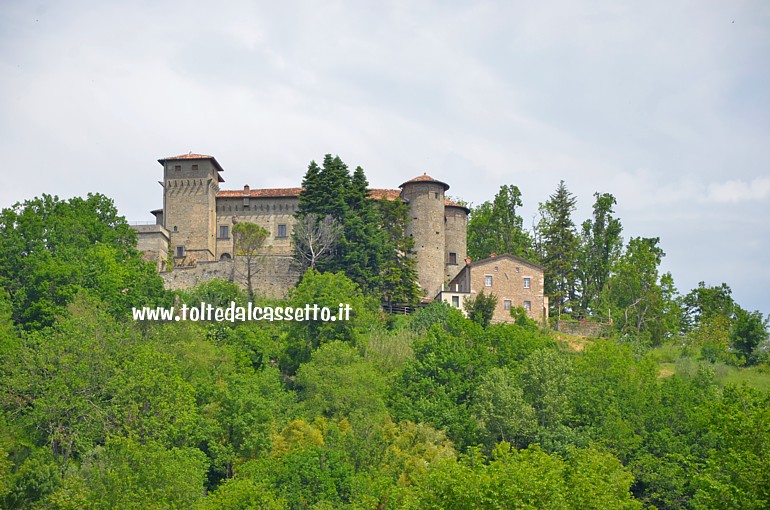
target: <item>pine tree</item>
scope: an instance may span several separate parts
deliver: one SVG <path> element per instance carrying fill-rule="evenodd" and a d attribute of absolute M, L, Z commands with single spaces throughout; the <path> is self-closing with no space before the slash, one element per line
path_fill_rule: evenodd
<path fill-rule="evenodd" d="M 545 289 L 550 298 L 550 303 L 559 316 L 564 308 L 572 309 L 577 298 L 576 271 L 577 256 L 579 247 L 579 239 L 576 231 L 576 227 L 571 217 L 576 207 L 576 199 L 561 180 L 554 194 L 550 195 L 549 200 L 540 205 L 541 218 L 538 230 L 542 245 L 542 261 L 546 269 L 545 274 Z"/>

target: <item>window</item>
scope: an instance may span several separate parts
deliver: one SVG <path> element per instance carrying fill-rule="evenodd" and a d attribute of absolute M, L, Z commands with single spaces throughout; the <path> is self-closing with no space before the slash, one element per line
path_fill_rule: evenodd
<path fill-rule="evenodd" d="M 178 232 L 178 227 L 176 226 L 173 227 L 173 232 L 176 232 L 174 233 Z"/>
<path fill-rule="evenodd" d="M 439 199 L 439 192 L 434 192 L 435 199 Z"/>
<path fill-rule="evenodd" d="M 529 289 L 531 286 L 531 280 L 529 277 L 525 277 L 523 280 L 523 285 L 525 289 Z"/>
<path fill-rule="evenodd" d="M 512 305 L 512 304 L 511 300 L 506 300 L 508 299 L 504 300 L 504 309 L 506 310 L 510 310 Z"/>
<path fill-rule="evenodd" d="M 219 238 L 222 239 L 229 239 L 229 226 L 227 225 L 220 225 L 219 230 Z"/>
<path fill-rule="evenodd" d="M 185 255 L 185 247 L 182 245 L 178 245 L 180 246 L 176 246 L 176 257 L 179 258 L 183 258 Z"/>
<path fill-rule="evenodd" d="M 220 260 L 231 260 L 231 255 L 228 253 L 222 253 L 221 257 L 220 255 Z"/>
<path fill-rule="evenodd" d="M 487 287 L 491 287 L 492 285 L 492 275 L 485 275 L 485 286 Z"/>
<path fill-rule="evenodd" d="M 277 229 L 277 233 L 276 237 L 279 238 L 286 238 L 287 236 L 287 225 L 285 224 L 279 224 Z"/>
<path fill-rule="evenodd" d="M 193 164 L 192 166 L 192 170 L 195 171 L 199 170 L 198 169 L 198 165 L 197 164 Z"/>
<path fill-rule="evenodd" d="M 181 165 L 175 165 L 174 170 L 177 171 L 181 171 Z"/>
<path fill-rule="evenodd" d="M 246 210 L 248 209 L 250 204 L 249 203 L 249 197 L 244 197 L 243 200 L 243 204 L 244 210 Z"/>
<path fill-rule="evenodd" d="M 458 264 L 457 263 L 457 254 L 452 252 L 450 252 L 449 255 L 449 264 L 454 265 Z"/>
<path fill-rule="evenodd" d="M 459 296 L 452 296 L 452 306 L 456 308 L 458 308 L 460 307 L 459 300 Z"/>
<path fill-rule="evenodd" d="M 521 272 L 520 271 L 520 267 L 518 266 L 516 266 L 515 271 L 517 273 Z"/>
<path fill-rule="evenodd" d="M 524 301 L 523 304 L 524 309 L 527 311 L 531 311 L 531 301 Z"/>

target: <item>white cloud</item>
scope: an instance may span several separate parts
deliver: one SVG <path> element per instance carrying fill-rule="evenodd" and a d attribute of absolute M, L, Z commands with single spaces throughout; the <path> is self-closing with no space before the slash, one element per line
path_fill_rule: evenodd
<path fill-rule="evenodd" d="M 724 203 L 734 203 L 746 201 L 753 201 L 764 200 L 770 197 L 770 178 L 766 177 L 758 177 L 749 182 L 742 180 L 730 180 L 720 183 L 713 183 L 709 184 L 707 192 L 707 200 L 711 202 Z"/>

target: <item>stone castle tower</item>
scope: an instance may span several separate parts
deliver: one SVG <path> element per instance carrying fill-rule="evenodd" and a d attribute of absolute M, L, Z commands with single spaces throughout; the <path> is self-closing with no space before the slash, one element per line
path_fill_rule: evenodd
<path fill-rule="evenodd" d="M 217 161 L 212 157 L 195 154 L 188 154 L 159 160 L 164 169 L 163 189 L 163 209 L 158 220 L 169 232 L 169 244 L 175 258 L 190 257 L 200 261 L 216 260 L 216 205 L 219 182 L 225 182 L 220 174 L 223 170 Z"/>
<path fill-rule="evenodd" d="M 156 225 L 136 225 L 140 249 L 162 269 L 169 254 L 174 260 L 175 270 L 164 274 L 167 284 L 173 287 L 193 286 L 202 276 L 187 279 L 182 272 L 195 276 L 196 267 L 209 276 L 216 273 L 231 274 L 214 266 L 231 263 L 234 253 L 232 226 L 237 221 L 255 222 L 270 232 L 264 246 L 271 264 L 261 275 L 264 294 L 279 297 L 285 294 L 299 275 L 293 273 L 291 267 L 291 234 L 302 188 L 253 189 L 246 185 L 242 190 L 220 190 L 222 167 L 213 156 L 190 153 L 158 160 L 163 167 L 163 208 L 155 211 Z M 399 189 L 370 189 L 370 197 L 376 199 L 403 200 L 411 210 L 407 233 L 414 238 L 418 282 L 428 300 L 434 299 L 464 266 L 466 254 L 466 231 L 468 208 L 446 199 L 445 193 L 450 186 L 425 174 L 400 184 Z"/>

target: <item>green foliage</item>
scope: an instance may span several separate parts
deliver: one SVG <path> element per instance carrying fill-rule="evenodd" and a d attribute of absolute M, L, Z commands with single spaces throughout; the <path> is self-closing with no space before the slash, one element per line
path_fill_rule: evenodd
<path fill-rule="evenodd" d="M 658 269 L 665 252 L 658 246 L 659 238 L 632 238 L 629 242 L 626 251 L 614 265 L 613 274 L 608 281 L 602 297 L 604 307 L 612 311 L 611 315 L 618 329 L 622 333 L 638 336 L 642 341 L 658 345 L 667 337 L 679 331 L 680 310 L 675 298 L 676 291 L 670 273 L 659 276 Z"/>
<path fill-rule="evenodd" d="M 341 225 L 341 233 L 331 256 L 318 260 L 315 267 L 322 272 L 343 272 L 366 292 L 382 296 L 386 302 L 415 303 L 420 296 L 416 283 L 416 264 L 409 256 L 413 249 L 413 241 L 404 233 L 409 219 L 407 206 L 398 200 L 391 204 L 383 200 L 377 203 L 369 197 L 368 182 L 362 168 L 358 166 L 351 176 L 346 164 L 339 157 L 326 154 L 322 168 L 312 161 L 303 181 L 303 190 L 299 198 L 299 207 L 296 216 L 299 221 L 311 214 L 321 218 L 329 216 Z M 307 260 L 302 254 L 297 253 L 295 259 Z M 295 247 L 304 245 L 295 241 Z"/>
<path fill-rule="evenodd" d="M 475 296 L 466 300 L 464 306 L 469 319 L 479 324 L 483 327 L 487 327 L 490 323 L 493 317 L 498 300 L 494 294 L 486 295 L 483 291 Z"/>
<path fill-rule="evenodd" d="M 622 228 L 620 220 L 612 216 L 613 212 L 613 207 L 617 202 L 613 195 L 606 193 L 594 193 L 596 199 L 593 209 L 593 219 L 589 219 L 583 222 L 581 234 L 581 247 L 578 259 L 578 270 L 581 292 L 579 309 L 583 313 L 590 313 L 603 318 L 604 314 L 600 307 L 600 297 L 609 278 L 613 267 L 621 253 L 623 245 L 621 234 Z"/>
<path fill-rule="evenodd" d="M 336 419 L 348 417 L 355 422 L 370 421 L 380 421 L 385 413 L 385 381 L 382 375 L 350 345 L 339 341 L 334 341 L 323 345 L 314 351 L 309 362 L 302 365 L 297 372 L 296 381 L 305 413 L 309 417 L 323 416 Z"/>
<path fill-rule="evenodd" d="M 253 283 L 254 276 L 259 272 L 262 257 L 261 252 L 265 241 L 270 233 L 264 228 L 254 223 L 248 222 L 238 222 L 233 227 L 233 233 L 236 259 L 242 259 L 244 268 L 243 271 L 249 295 L 249 299 L 253 300 L 254 296 Z M 237 262 L 235 267 L 238 267 Z"/>
<path fill-rule="evenodd" d="M 68 474 L 59 490 L 47 498 L 47 507 L 61 509 L 91 508 L 96 509 L 147 509 L 190 508 L 203 498 L 206 463 L 205 455 L 199 450 L 192 448 L 166 448 L 153 442 L 142 444 L 130 439 L 114 438 L 107 441 L 104 447 L 98 447 L 89 453 L 78 470 Z"/>
<path fill-rule="evenodd" d="M 506 367 L 492 369 L 481 378 L 475 398 L 474 411 L 479 420 L 485 435 L 485 443 L 491 446 L 501 441 L 507 441 L 518 447 L 525 447 L 537 429 L 537 421 L 535 409 L 525 400 L 523 391 L 515 374 Z"/>
<path fill-rule="evenodd" d="M 136 235 L 119 214 L 111 201 L 102 195 L 89 195 L 86 199 L 76 198 L 66 201 L 47 195 L 17 204 L 0 212 L 0 283 L 9 293 L 13 308 L 14 321 L 29 330 L 51 325 L 55 317 L 65 312 L 66 307 L 80 290 L 85 289 L 106 303 L 111 314 L 116 317 L 125 317 L 133 306 L 153 306 L 164 298 L 162 281 L 151 264 L 144 262 L 135 248 Z"/>
<path fill-rule="evenodd" d="M 492 202 L 485 202 L 479 206 L 472 209 L 468 223 L 467 232 L 468 256 L 475 260 L 489 257 L 491 253 L 502 254 L 507 253 L 531 259 L 535 258 L 533 242 L 531 237 L 523 227 L 523 218 L 517 213 L 517 209 L 522 207 L 521 193 L 518 187 L 514 185 L 502 185 Z"/>
<path fill-rule="evenodd" d="M 555 193 L 549 196 L 548 200 L 539 207 L 541 218 L 537 228 L 537 244 L 539 257 L 545 267 L 545 293 L 550 296 L 549 303 L 555 312 L 551 315 L 560 315 L 564 308 L 571 310 L 577 305 L 575 301 L 577 296 L 577 276 L 575 272 L 579 246 L 579 238 L 572 218 L 572 214 L 576 207 L 576 198 L 567 188 L 564 181 L 560 181 Z"/>
<path fill-rule="evenodd" d="M 341 306 L 350 305 L 350 320 L 327 321 L 315 320 L 293 321 L 288 328 L 287 347 L 280 364 L 288 373 L 294 373 L 300 364 L 309 360 L 311 352 L 320 345 L 336 340 L 357 344 L 362 333 L 378 326 L 380 313 L 376 302 L 362 294 L 357 285 L 341 273 L 322 273 L 312 270 L 308 270 L 296 288 L 292 291 L 289 304 L 294 307 L 316 306 L 329 308 L 336 316 Z"/>
<path fill-rule="evenodd" d="M 762 313 L 758 311 L 750 312 L 746 311 L 739 307 L 736 307 L 735 316 L 730 329 L 729 335 L 731 346 L 745 359 L 747 364 L 755 364 L 759 358 L 758 347 L 767 342 L 770 335 L 768 331 L 768 325 L 770 322 L 770 318 L 765 318 Z"/>

